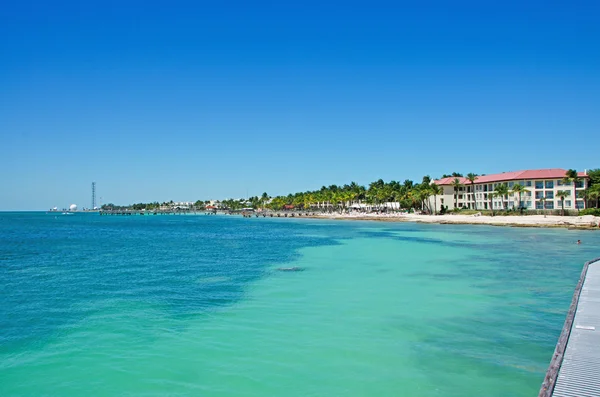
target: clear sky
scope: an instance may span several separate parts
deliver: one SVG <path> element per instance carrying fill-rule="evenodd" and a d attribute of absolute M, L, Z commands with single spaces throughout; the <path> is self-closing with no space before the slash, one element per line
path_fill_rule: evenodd
<path fill-rule="evenodd" d="M 264 190 L 273 195 L 356 181 L 420 179 L 426 174 L 436 177 L 452 171 L 486 173 L 535 168 L 600 168 L 600 1 L 450 1 L 370 2 L 124 1 L 4 1 L 0 13 L 0 210 L 44 209 L 76 203 L 81 207 L 90 205 L 90 184 L 94 180 L 103 203 L 125 204 L 144 201 L 179 201 L 260 195 Z"/>

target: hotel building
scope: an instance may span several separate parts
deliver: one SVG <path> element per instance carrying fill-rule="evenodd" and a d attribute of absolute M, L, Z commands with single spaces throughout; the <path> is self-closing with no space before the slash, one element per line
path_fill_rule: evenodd
<path fill-rule="evenodd" d="M 467 178 L 458 177 L 461 185 L 458 189 L 456 203 L 458 208 L 487 210 L 491 209 L 498 210 L 506 208 L 544 209 L 550 210 L 561 209 L 561 200 L 555 194 L 562 190 L 569 193 L 564 202 L 564 209 L 585 209 L 584 199 L 577 197 L 589 184 L 589 178 L 584 171 L 578 173 L 580 180 L 575 187 L 578 195 L 573 198 L 573 182 L 562 182 L 567 170 L 561 169 L 541 169 L 509 172 L 488 175 L 478 176 L 473 185 Z M 453 184 L 455 177 L 447 177 L 433 182 L 442 188 L 443 193 L 437 196 L 437 210 L 442 205 L 447 206 L 449 210 L 455 209 L 455 190 Z M 506 182 L 510 193 L 503 198 L 497 197 L 492 198 L 490 208 L 490 193 L 494 192 L 497 186 Z M 521 201 L 519 204 L 519 194 L 511 192 L 515 184 L 521 184 L 526 190 L 521 195 Z M 433 195 L 429 200 L 430 208 L 433 208 L 434 200 Z"/>

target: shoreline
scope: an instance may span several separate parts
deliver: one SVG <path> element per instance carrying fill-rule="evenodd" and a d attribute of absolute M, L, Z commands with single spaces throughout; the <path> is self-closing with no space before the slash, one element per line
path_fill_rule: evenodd
<path fill-rule="evenodd" d="M 509 216 L 498 215 L 493 217 L 486 215 L 481 215 L 477 216 L 473 215 L 447 214 L 443 215 L 389 214 L 335 214 L 319 214 L 308 216 L 303 216 L 302 218 L 333 220 L 377 221 L 384 222 L 408 222 L 434 224 L 453 224 L 476 225 L 517 227 L 562 228 L 582 230 L 600 230 L 600 218 L 592 215 L 578 216 L 535 215 Z"/>

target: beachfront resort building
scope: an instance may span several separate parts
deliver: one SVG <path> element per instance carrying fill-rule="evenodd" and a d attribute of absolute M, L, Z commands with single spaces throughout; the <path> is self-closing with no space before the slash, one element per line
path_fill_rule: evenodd
<path fill-rule="evenodd" d="M 441 205 L 447 206 L 449 210 L 455 209 L 455 201 L 458 208 L 486 210 L 516 209 L 520 208 L 546 210 L 561 209 L 561 199 L 556 195 L 560 191 L 565 191 L 570 194 L 564 199 L 564 209 L 585 209 L 584 199 L 579 196 L 588 185 L 589 179 L 586 172 L 578 172 L 580 180 L 575 187 L 577 196 L 573 198 L 573 182 L 563 182 L 566 170 L 562 169 L 541 169 L 539 170 L 531 170 L 508 172 L 496 174 L 478 176 L 472 185 L 468 178 L 459 177 L 460 185 L 455 192 L 454 184 L 455 177 L 442 178 L 433 182 L 442 188 L 443 193 L 436 197 L 438 211 Z M 504 183 L 508 186 L 509 194 L 503 197 L 496 197 L 492 194 L 498 185 Z M 521 193 L 521 201 L 519 204 L 519 194 L 511 192 L 516 183 L 527 189 Z M 430 208 L 433 208 L 434 200 L 433 195 L 429 200 Z"/>

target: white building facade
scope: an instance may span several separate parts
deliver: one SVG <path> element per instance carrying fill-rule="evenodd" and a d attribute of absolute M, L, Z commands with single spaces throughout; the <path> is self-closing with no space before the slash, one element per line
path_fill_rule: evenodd
<path fill-rule="evenodd" d="M 498 174 L 478 176 L 473 184 L 467 179 L 463 177 L 458 178 L 460 185 L 456 191 L 453 185 L 456 178 L 452 177 L 444 178 L 433 182 L 442 188 L 443 193 L 435 198 L 438 212 L 442 205 L 451 210 L 456 207 L 469 209 L 488 210 L 516 209 L 523 208 L 533 210 L 552 210 L 561 209 L 561 199 L 556 195 L 560 191 L 565 191 L 569 194 L 564 200 L 564 209 L 585 209 L 584 197 L 579 197 L 588 185 L 589 179 L 585 172 L 578 174 L 580 181 L 575 185 L 576 197 L 573 196 L 574 187 L 572 182 L 562 182 L 567 170 L 561 169 L 544 169 L 509 172 Z M 497 186 L 504 183 L 508 186 L 509 194 L 502 197 L 495 197 L 492 193 L 496 190 Z M 519 194 L 512 191 L 516 183 L 527 189 L 521 193 L 520 203 Z M 428 201 L 432 209 L 435 201 L 433 195 Z"/>

